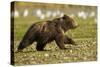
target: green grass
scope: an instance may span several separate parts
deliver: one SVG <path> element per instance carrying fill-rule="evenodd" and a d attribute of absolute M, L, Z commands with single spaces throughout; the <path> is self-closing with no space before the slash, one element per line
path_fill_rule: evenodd
<path fill-rule="evenodd" d="M 37 21 L 42 21 L 37 19 L 39 18 L 30 17 L 26 17 L 26 18 L 21 17 L 21 19 L 19 18 L 15 18 L 14 23 L 14 52 L 15 52 L 14 56 L 15 60 L 14 59 L 15 65 L 33 64 L 42 64 L 59 63 L 73 62 L 88 61 L 93 61 L 97 60 L 97 50 L 96 33 L 96 23 L 94 22 L 94 18 L 88 18 L 85 20 L 75 17 L 74 19 L 78 22 L 79 26 L 79 27 L 73 30 L 69 30 L 66 34 L 70 36 L 75 40 L 78 45 L 77 46 L 71 45 L 70 44 L 66 45 L 66 48 L 69 48 L 65 50 L 60 50 L 55 43 L 55 42 L 50 43 L 44 48 L 48 51 L 36 51 L 35 46 L 36 48 L 36 44 L 33 43 L 32 45 L 24 49 L 23 52 L 16 52 L 16 50 L 18 46 L 20 41 L 25 33 L 32 23 L 36 22 Z"/>

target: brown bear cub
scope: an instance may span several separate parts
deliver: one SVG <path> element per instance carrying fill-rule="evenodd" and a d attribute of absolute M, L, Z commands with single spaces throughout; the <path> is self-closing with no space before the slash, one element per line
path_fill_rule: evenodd
<path fill-rule="evenodd" d="M 36 47 L 37 51 L 43 51 L 45 46 L 46 46 L 46 44 L 50 42 L 55 41 L 59 48 L 62 49 L 66 49 L 64 45 L 65 44 L 75 44 L 75 42 L 70 38 L 66 35 L 64 35 L 64 33 L 71 29 L 73 29 L 77 27 L 78 25 L 73 19 L 66 15 L 65 15 L 62 17 L 53 19 L 53 20 L 34 23 L 28 30 L 24 36 L 18 47 L 18 51 L 21 51 L 25 48 L 30 45 L 34 42 L 38 42 L 37 43 Z"/>

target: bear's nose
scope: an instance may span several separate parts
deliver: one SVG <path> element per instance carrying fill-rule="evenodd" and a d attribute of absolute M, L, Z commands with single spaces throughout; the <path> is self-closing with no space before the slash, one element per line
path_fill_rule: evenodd
<path fill-rule="evenodd" d="M 77 22 L 74 22 L 73 24 L 73 28 L 77 28 L 79 26 Z"/>
<path fill-rule="evenodd" d="M 79 26 L 77 22 L 75 23 L 75 27 L 78 27 Z"/>

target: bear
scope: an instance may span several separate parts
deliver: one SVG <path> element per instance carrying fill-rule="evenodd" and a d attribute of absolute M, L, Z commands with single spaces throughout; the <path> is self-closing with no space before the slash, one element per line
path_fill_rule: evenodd
<path fill-rule="evenodd" d="M 18 47 L 18 51 L 22 51 L 22 50 L 30 45 L 32 45 L 33 42 L 37 42 L 36 49 L 38 51 L 43 51 L 45 46 L 46 46 L 46 44 L 51 42 L 54 41 L 56 42 L 57 46 L 61 49 L 66 49 L 64 44 L 75 44 L 75 41 L 74 43 L 73 39 L 70 38 L 66 35 L 65 34 L 68 30 L 77 28 L 78 27 L 78 23 L 73 20 L 72 18 L 67 15 L 63 15 L 62 17 L 52 19 L 52 20 L 43 21 L 34 23 L 32 24 L 25 34 Z"/>

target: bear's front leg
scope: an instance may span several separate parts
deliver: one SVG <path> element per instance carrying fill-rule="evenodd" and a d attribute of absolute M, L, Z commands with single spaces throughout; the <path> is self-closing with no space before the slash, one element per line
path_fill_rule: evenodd
<path fill-rule="evenodd" d="M 60 49 L 66 49 L 64 45 L 64 36 L 62 35 L 57 35 L 55 39 L 56 43 Z"/>
<path fill-rule="evenodd" d="M 66 35 L 64 37 L 64 44 L 69 44 L 76 45 L 75 41 L 71 38 Z"/>

